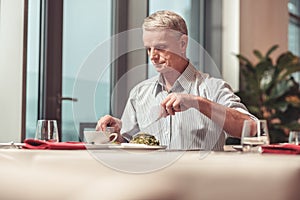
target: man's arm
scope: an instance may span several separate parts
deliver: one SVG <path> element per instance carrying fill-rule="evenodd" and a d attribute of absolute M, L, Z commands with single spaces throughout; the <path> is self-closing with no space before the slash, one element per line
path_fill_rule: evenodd
<path fill-rule="evenodd" d="M 241 137 L 242 130 L 244 121 L 247 120 L 254 120 L 251 116 L 243 113 L 239 111 L 214 102 L 210 101 L 207 99 L 201 97 L 197 97 L 196 96 L 199 107 L 199 111 L 211 119 L 220 126 L 229 134 L 235 137 Z"/>
<path fill-rule="evenodd" d="M 254 118 L 247 114 L 241 112 L 233 108 L 228 107 L 209 100 L 205 98 L 198 96 L 187 94 L 183 94 L 173 93 L 168 95 L 166 99 L 160 104 L 166 111 L 166 115 L 173 115 L 177 112 L 181 112 L 190 108 L 194 108 L 198 110 L 217 124 L 225 130 L 229 134 L 235 137 L 241 137 L 241 134 L 244 120 L 254 120 Z"/>

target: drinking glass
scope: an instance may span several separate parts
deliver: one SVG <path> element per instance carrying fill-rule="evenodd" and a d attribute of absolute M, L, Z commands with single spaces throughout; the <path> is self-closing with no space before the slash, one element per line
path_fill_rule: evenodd
<path fill-rule="evenodd" d="M 40 140 L 51 142 L 59 142 L 58 131 L 57 125 L 57 121 L 55 120 L 38 120 L 36 130 L 35 139 Z"/>
<path fill-rule="evenodd" d="M 294 144 L 299 145 L 300 137 L 300 131 L 290 131 L 289 136 L 289 143 L 290 143 Z"/>
<path fill-rule="evenodd" d="M 265 120 L 255 120 L 257 121 L 251 120 L 245 120 L 243 125 L 241 141 L 241 144 L 243 148 L 243 151 L 247 152 L 254 151 L 254 152 L 259 151 L 259 147 L 263 145 L 269 144 L 269 134 L 268 130 L 267 121 Z"/>

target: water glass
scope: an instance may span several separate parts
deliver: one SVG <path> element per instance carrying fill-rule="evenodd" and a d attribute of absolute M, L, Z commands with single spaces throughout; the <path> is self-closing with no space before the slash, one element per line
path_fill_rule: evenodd
<path fill-rule="evenodd" d="M 243 125 L 241 141 L 241 144 L 243 148 L 243 151 L 247 152 L 256 151 L 254 152 L 259 151 L 259 147 L 263 145 L 269 144 L 269 134 L 268 130 L 267 121 L 265 120 L 255 120 L 257 121 L 251 120 L 245 120 Z"/>
<path fill-rule="evenodd" d="M 300 131 L 290 131 L 289 136 L 289 143 L 290 143 L 294 144 L 299 145 L 300 137 Z"/>
<path fill-rule="evenodd" d="M 51 142 L 59 142 L 58 131 L 57 125 L 57 121 L 55 120 L 38 120 L 36 130 L 35 139 L 40 140 Z"/>

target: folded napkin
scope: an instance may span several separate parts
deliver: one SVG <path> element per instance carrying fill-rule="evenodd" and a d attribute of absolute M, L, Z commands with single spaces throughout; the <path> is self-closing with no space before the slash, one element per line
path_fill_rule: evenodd
<path fill-rule="evenodd" d="M 262 153 L 266 153 L 283 154 L 300 154 L 300 145 L 292 144 L 275 144 L 273 145 L 266 145 L 262 146 Z"/>
<path fill-rule="evenodd" d="M 24 146 L 22 146 L 22 148 L 29 149 L 44 149 L 61 150 L 79 150 L 86 149 L 84 143 L 80 142 L 49 142 L 40 140 L 30 139 L 26 139 L 24 142 Z"/>

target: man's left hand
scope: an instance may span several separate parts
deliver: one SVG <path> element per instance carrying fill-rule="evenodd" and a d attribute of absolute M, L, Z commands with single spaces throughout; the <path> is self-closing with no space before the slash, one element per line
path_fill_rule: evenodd
<path fill-rule="evenodd" d="M 198 110 L 199 110 L 198 97 L 198 96 L 187 94 L 171 93 L 162 101 L 161 106 L 165 109 L 166 113 L 166 115 L 175 115 L 175 112 L 181 112 L 186 110 L 190 108 L 194 108 Z"/>

